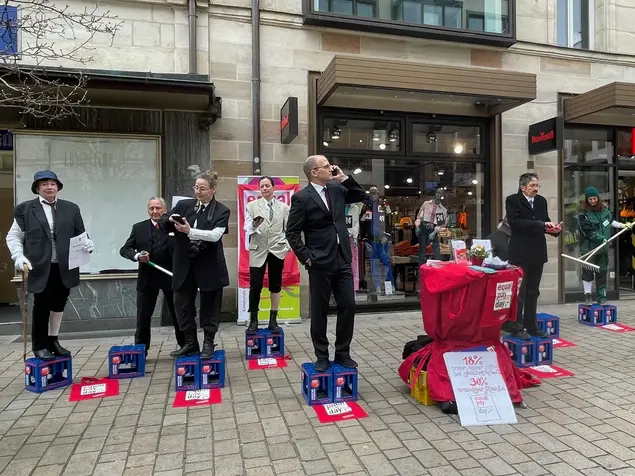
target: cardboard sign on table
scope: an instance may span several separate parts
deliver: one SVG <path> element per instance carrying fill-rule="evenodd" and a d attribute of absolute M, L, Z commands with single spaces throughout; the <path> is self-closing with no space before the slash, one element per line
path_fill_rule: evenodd
<path fill-rule="evenodd" d="M 173 408 L 218 404 L 222 402 L 221 390 L 217 388 L 213 389 L 205 389 L 189 391 L 177 391 L 172 406 Z"/>
<path fill-rule="evenodd" d="M 356 402 L 340 402 L 338 403 L 333 403 L 313 406 L 320 423 L 329 423 L 353 419 L 360 419 L 368 416 L 367 412 L 362 409 Z"/>
<path fill-rule="evenodd" d="M 99 379 L 94 377 L 83 377 L 80 383 L 72 383 L 71 390 L 69 397 L 70 402 L 95 399 L 96 398 L 104 398 L 119 395 L 119 381 L 115 379 L 103 378 Z"/>
<path fill-rule="evenodd" d="M 286 356 L 282 358 L 265 358 L 253 359 L 248 361 L 248 370 L 260 370 L 278 368 L 282 368 L 287 367 L 287 360 L 291 356 Z"/>
<path fill-rule="evenodd" d="M 575 374 L 563 368 L 552 365 L 540 365 L 542 366 L 529 367 L 527 370 L 541 379 L 554 378 L 559 378 L 563 377 L 574 376 Z"/>
<path fill-rule="evenodd" d="M 446 352 L 443 356 L 451 382 L 462 426 L 471 426 L 518 423 L 507 387 L 499 368 L 497 354 L 485 351 L 477 352 Z"/>

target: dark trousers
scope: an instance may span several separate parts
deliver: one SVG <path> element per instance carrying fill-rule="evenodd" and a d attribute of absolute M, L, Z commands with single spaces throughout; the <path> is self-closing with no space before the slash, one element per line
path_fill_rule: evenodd
<path fill-rule="evenodd" d="M 249 303 L 249 312 L 258 312 L 261 294 L 266 268 L 268 268 L 269 289 L 270 293 L 279 293 L 281 290 L 284 261 L 269 253 L 264 264 L 260 267 L 250 267 L 250 280 Z"/>
<path fill-rule="evenodd" d="M 198 292 L 198 285 L 191 269 L 187 277 L 180 289 L 174 291 L 174 303 L 179 327 L 186 337 L 190 338 L 196 334 L 195 306 L 196 297 Z M 223 289 L 221 288 L 216 290 L 204 291 L 200 291 L 200 326 L 204 331 L 215 335 L 218 330 L 220 319 Z"/>
<path fill-rule="evenodd" d="M 176 339 L 179 346 L 184 346 L 184 340 L 183 334 L 179 327 L 174 306 L 173 292 L 170 286 L 152 286 L 142 292 L 137 291 L 137 320 L 135 336 L 135 344 L 144 344 L 147 352 L 150 347 L 151 339 L 151 319 L 155 309 L 158 296 L 160 290 L 162 291 L 170 314 L 174 325 Z"/>
<path fill-rule="evenodd" d="M 530 333 L 538 329 L 536 317 L 537 307 L 537 301 L 540 294 L 539 289 L 543 271 L 544 263 L 531 263 L 533 264 L 521 265 L 523 272 L 522 282 L 518 298 L 517 320 L 514 326 L 517 331 L 523 327 Z"/>
<path fill-rule="evenodd" d="M 40 293 L 35 293 L 32 314 L 32 330 L 31 334 L 33 350 L 42 350 L 47 347 L 48 335 L 48 329 L 50 312 L 63 312 L 71 290 L 63 285 L 58 264 L 52 262 L 47 283 L 45 289 Z"/>
<path fill-rule="evenodd" d="M 315 353 L 317 359 L 329 359 L 329 342 L 327 336 L 327 319 L 330 296 L 332 291 L 337 305 L 337 316 L 335 350 L 335 359 L 349 357 L 354 328 L 355 306 L 353 276 L 351 265 L 345 262 L 340 246 L 338 248 L 338 265 L 332 269 L 322 269 L 309 267 L 311 327 L 310 331 Z"/>

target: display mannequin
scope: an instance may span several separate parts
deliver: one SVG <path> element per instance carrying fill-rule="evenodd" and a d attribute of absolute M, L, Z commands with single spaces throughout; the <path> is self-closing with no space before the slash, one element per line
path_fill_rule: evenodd
<path fill-rule="evenodd" d="M 370 243 L 371 265 L 375 293 L 381 294 L 382 274 L 382 265 L 385 269 L 385 282 L 390 282 L 391 292 L 394 287 L 392 272 L 392 268 L 388 252 L 389 236 L 386 232 L 386 214 L 391 212 L 379 195 L 377 187 L 372 186 L 369 191 L 371 210 L 371 234 Z"/>
<path fill-rule="evenodd" d="M 346 206 L 345 215 L 346 223 L 349 235 L 352 257 L 352 263 L 351 263 L 354 281 L 354 291 L 359 291 L 359 258 L 358 241 L 360 230 L 360 216 L 364 203 L 358 202 Z"/>
<path fill-rule="evenodd" d="M 424 202 L 419 210 L 415 224 L 415 231 L 419 240 L 419 260 L 420 264 L 424 264 L 426 260 L 425 248 L 429 242 L 432 246 L 434 259 L 440 260 L 440 250 L 438 238 L 438 233 L 441 228 L 445 226 L 448 212 L 442 201 L 444 197 L 444 190 L 440 188 L 436 190 L 435 198 Z"/>

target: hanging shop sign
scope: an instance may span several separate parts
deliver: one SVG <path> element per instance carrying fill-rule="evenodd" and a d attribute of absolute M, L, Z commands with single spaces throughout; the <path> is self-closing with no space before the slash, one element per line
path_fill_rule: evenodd
<path fill-rule="evenodd" d="M 556 150 L 562 150 L 564 135 L 563 133 L 564 125 L 562 117 L 555 117 L 529 126 L 528 137 L 528 149 L 529 155 L 536 155 Z"/>
<path fill-rule="evenodd" d="M 298 121 L 298 97 L 288 97 L 287 100 L 280 110 L 280 121 L 281 143 L 288 144 L 292 142 L 298 135 L 299 126 Z"/>

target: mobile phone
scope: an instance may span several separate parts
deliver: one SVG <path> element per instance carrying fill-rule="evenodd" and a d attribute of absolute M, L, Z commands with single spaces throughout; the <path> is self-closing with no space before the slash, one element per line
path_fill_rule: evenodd
<path fill-rule="evenodd" d="M 185 223 L 185 218 L 179 215 L 172 215 L 172 219 L 182 225 L 186 224 Z"/>
<path fill-rule="evenodd" d="M 332 166 L 331 172 L 332 176 L 334 176 L 338 175 L 338 167 L 334 165 L 335 166 Z"/>

